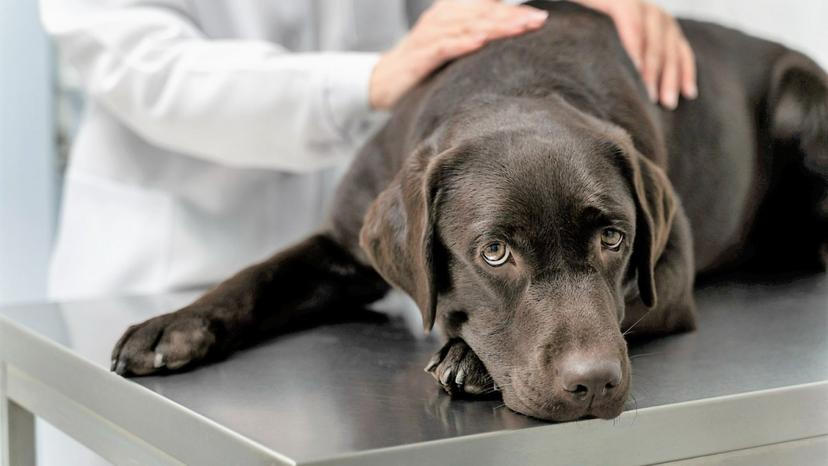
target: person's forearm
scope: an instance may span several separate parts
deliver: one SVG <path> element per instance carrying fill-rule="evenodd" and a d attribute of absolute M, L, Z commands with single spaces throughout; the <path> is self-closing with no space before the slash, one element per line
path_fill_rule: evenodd
<path fill-rule="evenodd" d="M 156 145 L 231 166 L 268 168 L 304 171 L 341 163 L 354 148 L 351 139 L 358 139 L 363 128 L 355 123 L 369 116 L 368 82 L 378 54 L 287 54 L 277 45 L 260 41 L 216 41 L 207 39 L 189 22 L 170 10 L 155 7 L 109 9 L 81 18 L 63 20 L 57 15 L 49 16 L 46 0 L 44 18 L 48 30 L 57 40 L 65 58 L 80 72 L 88 94 L 138 134 Z"/>

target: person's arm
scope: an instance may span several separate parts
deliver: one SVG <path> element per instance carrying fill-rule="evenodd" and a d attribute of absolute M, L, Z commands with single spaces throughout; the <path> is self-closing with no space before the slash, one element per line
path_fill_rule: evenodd
<path fill-rule="evenodd" d="M 358 139 L 369 117 L 368 82 L 380 54 L 364 53 L 334 53 L 290 54 L 276 44 L 252 40 L 209 40 L 179 9 L 156 6 L 102 6 L 96 1 L 41 0 L 44 26 L 57 41 L 64 58 L 79 71 L 89 96 L 138 134 L 156 145 L 231 166 L 306 171 L 336 164 L 349 152 L 351 140 Z"/>
<path fill-rule="evenodd" d="M 412 32 L 387 54 L 359 53 L 290 53 L 275 43 L 251 40 L 209 40 L 186 15 L 186 2 L 178 5 L 172 0 L 165 3 L 107 2 L 105 6 L 94 0 L 41 0 L 43 24 L 56 40 L 65 59 L 79 71 L 88 94 L 138 134 L 156 145 L 230 166 L 307 171 L 341 163 L 371 127 L 372 109 L 390 109 L 400 96 L 445 61 L 481 47 L 486 41 L 540 27 L 546 15 L 527 7 L 439 2 L 423 14 Z"/>

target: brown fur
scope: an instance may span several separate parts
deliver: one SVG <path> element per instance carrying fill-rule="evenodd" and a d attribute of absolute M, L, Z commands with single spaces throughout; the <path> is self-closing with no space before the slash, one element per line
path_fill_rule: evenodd
<path fill-rule="evenodd" d="M 126 375 L 183 369 L 227 354 L 296 322 L 323 317 L 374 301 L 395 285 L 410 294 L 422 311 L 425 328 L 441 324 L 449 339 L 427 368 L 450 393 L 480 394 L 497 388 L 510 408 L 542 419 L 567 420 L 587 415 L 610 418 L 621 412 L 631 381 L 625 338 L 692 330 L 696 321 L 692 290 L 695 277 L 734 269 L 778 271 L 821 267 L 828 247 L 828 76 L 807 57 L 778 45 L 713 25 L 689 21 L 680 22 L 697 56 L 700 95 L 696 101 L 682 101 L 674 113 L 653 106 L 608 17 L 567 2 L 536 2 L 551 13 L 544 29 L 494 43 L 445 67 L 404 98 L 387 125 L 360 153 L 341 185 L 329 224 L 317 235 L 237 274 L 186 308 L 131 327 L 113 350 L 113 370 Z M 507 263 L 493 268 L 482 259 L 480 250 L 493 240 L 504 240 L 513 251 Z M 616 250 L 601 245 L 601 232 L 609 226 L 626 235 Z M 164 356 L 162 367 L 153 367 L 157 352 Z"/>

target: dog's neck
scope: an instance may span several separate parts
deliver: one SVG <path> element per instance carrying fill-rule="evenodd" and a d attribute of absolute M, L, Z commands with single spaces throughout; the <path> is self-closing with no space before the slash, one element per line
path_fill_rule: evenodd
<path fill-rule="evenodd" d="M 484 117 L 481 112 L 499 112 L 504 108 L 526 105 L 558 105 L 562 101 L 584 113 L 622 128 L 630 134 L 637 149 L 661 166 L 666 166 L 666 148 L 657 107 L 650 102 L 638 73 L 624 51 L 611 20 L 600 13 L 565 2 L 556 2 L 547 7 L 552 11 L 545 27 L 538 31 L 513 38 L 492 43 L 480 51 L 451 63 L 405 99 L 395 115 L 398 125 L 407 129 L 407 137 L 400 139 L 414 143 L 433 138 L 434 134 Z M 403 146 L 403 158 L 415 148 Z M 503 118 L 500 123 L 507 127 L 512 121 Z"/>

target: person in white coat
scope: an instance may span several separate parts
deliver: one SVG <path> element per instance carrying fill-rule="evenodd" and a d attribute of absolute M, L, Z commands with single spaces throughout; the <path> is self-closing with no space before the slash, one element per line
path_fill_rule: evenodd
<path fill-rule="evenodd" d="M 78 71 L 89 99 L 71 152 L 49 282 L 50 298 L 62 300 L 104 295 L 153 293 L 208 285 L 300 238 L 320 223 L 337 175 L 400 95 L 443 62 L 481 47 L 486 41 L 540 27 L 544 17 L 537 10 L 488 2 L 439 2 L 406 37 L 406 33 L 429 2 L 396 0 L 298 1 L 228 0 L 41 0 L 43 22 L 65 61 Z M 686 75 L 682 89 L 692 96 L 691 66 L 681 59 L 683 38 L 670 17 L 640 1 L 583 0 L 614 15 L 622 32 L 633 29 L 625 42 L 639 63 L 648 55 L 643 43 L 649 26 L 655 44 L 678 44 L 655 51 L 652 66 L 643 69 L 655 86 L 658 70 L 664 70 L 663 102 L 675 106 L 680 71 Z"/>
<path fill-rule="evenodd" d="M 404 35 L 424 5 L 419 2 L 389 1 L 291 1 L 197 0 L 135 1 L 43 0 L 42 9 L 45 28 L 56 40 L 63 58 L 78 71 L 88 96 L 85 113 L 71 151 L 65 186 L 60 224 L 49 280 L 50 297 L 62 300 L 102 295 L 148 293 L 205 286 L 295 240 L 319 224 L 339 170 L 382 119 L 382 113 L 413 81 L 390 75 L 375 85 L 373 103 L 368 89 L 381 53 Z M 494 20 L 471 35 L 453 38 L 454 43 L 443 43 L 443 55 L 423 66 L 426 73 L 449 58 L 482 45 L 483 41 L 541 26 L 544 17 L 535 9 L 498 5 L 485 11 Z M 442 20 L 470 7 L 453 4 L 439 12 Z M 411 73 L 394 63 L 387 63 L 388 72 Z"/>
<path fill-rule="evenodd" d="M 490 1 L 466 2 L 407 0 L 41 0 L 42 23 L 56 42 L 62 59 L 77 70 L 87 96 L 84 114 L 73 144 L 65 180 L 61 214 L 49 279 L 50 298 L 64 300 L 106 295 L 143 294 L 206 286 L 300 238 L 321 223 L 337 177 L 361 143 L 375 130 L 399 97 L 443 63 L 483 46 L 488 41 L 525 32 L 542 26 L 546 14 L 532 8 Z M 675 21 L 663 11 L 640 0 L 582 0 L 612 16 L 653 97 L 673 108 L 680 92 L 691 98 L 696 94 L 692 55 Z"/>

